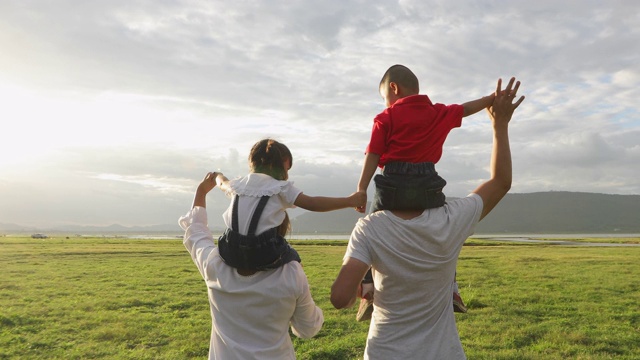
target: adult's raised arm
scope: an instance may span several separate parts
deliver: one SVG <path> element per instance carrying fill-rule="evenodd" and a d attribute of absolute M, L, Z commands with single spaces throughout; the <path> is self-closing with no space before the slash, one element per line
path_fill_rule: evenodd
<path fill-rule="evenodd" d="M 213 172 L 209 172 L 202 181 L 197 188 L 194 198 L 192 208 L 199 207 L 206 208 L 206 196 L 216 185 L 216 179 L 219 173 Z"/>
<path fill-rule="evenodd" d="M 506 88 L 502 90 L 502 80 L 498 79 L 494 102 L 487 110 L 491 119 L 493 128 L 493 145 L 490 168 L 491 178 L 473 191 L 481 197 L 483 201 L 483 210 L 480 219 L 484 218 L 498 203 L 506 194 L 510 189 L 512 182 L 512 165 L 508 131 L 508 126 L 514 111 L 524 101 L 524 95 L 514 102 L 520 83 L 513 78 L 511 78 Z"/>

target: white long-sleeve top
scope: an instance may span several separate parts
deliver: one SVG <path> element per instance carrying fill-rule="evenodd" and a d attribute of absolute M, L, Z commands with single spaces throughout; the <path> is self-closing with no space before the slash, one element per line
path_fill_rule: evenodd
<path fill-rule="evenodd" d="M 295 354 L 288 330 L 290 325 L 294 335 L 303 338 L 310 338 L 317 334 L 324 321 L 322 310 L 315 305 L 310 292 L 308 281 L 300 263 L 292 261 L 279 268 L 267 271 L 260 271 L 250 276 L 243 276 L 222 261 L 208 226 L 206 209 L 202 207 L 194 207 L 190 212 L 180 218 L 179 223 L 185 233 L 183 242 L 207 285 L 212 319 L 212 330 L 210 344 L 209 359 L 295 359 Z"/>

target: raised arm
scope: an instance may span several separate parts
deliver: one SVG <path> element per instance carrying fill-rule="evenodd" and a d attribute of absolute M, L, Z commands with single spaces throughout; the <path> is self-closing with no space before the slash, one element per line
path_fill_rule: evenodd
<path fill-rule="evenodd" d="M 462 105 L 464 110 L 463 113 L 463 118 L 474 114 L 492 105 L 494 101 L 495 95 L 496 94 L 492 94 L 478 99 L 463 103 Z"/>
<path fill-rule="evenodd" d="M 209 257 L 215 247 L 214 239 L 207 225 L 206 196 L 216 185 L 215 179 L 217 174 L 213 172 L 209 172 L 198 186 L 195 193 L 191 211 L 186 215 L 179 219 L 179 225 L 185 232 L 183 243 L 188 252 L 189 252 L 201 275 L 206 278 L 206 268 Z"/>
<path fill-rule="evenodd" d="M 221 174 L 214 172 L 209 172 L 202 181 L 197 188 L 195 194 L 193 203 L 192 208 L 199 207 L 206 208 L 206 196 L 216 185 L 218 176 L 221 176 Z"/>
<path fill-rule="evenodd" d="M 521 96 L 514 104 L 513 102 L 521 82 L 515 80 L 515 78 L 511 78 L 505 90 L 501 89 L 502 83 L 500 78 L 498 81 L 495 96 L 493 103 L 487 110 L 491 119 L 493 128 L 493 146 L 490 166 L 491 176 L 489 180 L 482 184 L 473 192 L 481 196 L 483 203 L 483 210 L 481 215 L 481 219 L 485 217 L 498 203 L 504 197 L 511 187 L 512 179 L 512 168 L 510 148 L 508 133 L 508 125 L 514 111 L 524 101 L 524 96 Z"/>

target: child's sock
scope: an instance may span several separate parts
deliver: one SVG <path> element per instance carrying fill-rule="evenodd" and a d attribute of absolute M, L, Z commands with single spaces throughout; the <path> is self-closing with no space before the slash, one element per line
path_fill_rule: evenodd
<path fill-rule="evenodd" d="M 374 289 L 374 284 L 372 283 L 362 283 L 362 298 L 368 299 L 372 296 Z"/>

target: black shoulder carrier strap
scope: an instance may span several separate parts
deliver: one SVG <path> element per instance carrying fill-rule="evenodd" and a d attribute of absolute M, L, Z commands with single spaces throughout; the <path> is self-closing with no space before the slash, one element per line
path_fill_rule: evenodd
<path fill-rule="evenodd" d="M 238 230 L 239 226 L 238 204 L 239 198 L 237 194 L 233 199 L 231 225 L 219 239 L 218 243 L 220 254 L 224 262 L 233 267 L 238 268 L 243 268 L 255 270 L 264 270 L 273 269 L 292 261 L 301 261 L 297 252 L 287 243 L 286 239 L 277 233 L 277 227 L 272 228 L 265 231 L 259 235 L 255 235 L 259 220 L 268 201 L 271 196 L 262 196 L 251 216 L 247 235 L 241 235 Z"/>
<path fill-rule="evenodd" d="M 252 216 L 250 224 L 247 235 L 255 235 L 258 223 L 259 220 L 268 200 L 269 200 L 270 196 L 262 196 Z M 239 232 L 238 219 L 238 205 L 239 195 L 235 195 L 232 211 L 232 230 Z"/>

